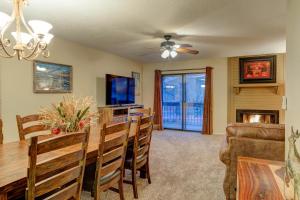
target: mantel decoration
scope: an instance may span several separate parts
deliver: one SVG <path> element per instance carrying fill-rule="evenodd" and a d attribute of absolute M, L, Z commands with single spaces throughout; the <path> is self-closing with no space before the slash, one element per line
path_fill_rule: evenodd
<path fill-rule="evenodd" d="M 90 109 L 94 105 L 93 101 L 91 97 L 86 97 L 81 99 L 77 99 L 72 96 L 68 96 L 63 98 L 61 102 L 57 104 L 52 104 L 50 107 L 42 108 L 40 112 L 41 118 L 41 124 L 46 125 L 44 126 L 50 127 L 52 134 L 58 134 L 62 132 L 75 132 L 83 129 L 89 126 L 97 120 L 98 116 L 98 112 L 91 112 Z"/>
<path fill-rule="evenodd" d="M 240 57 L 239 62 L 240 68 L 239 66 L 240 78 L 240 84 L 255 83 L 276 83 L 276 56 L 265 56 L 261 57 L 257 57 L 241 58 Z"/>
<path fill-rule="evenodd" d="M 300 146 L 298 142 L 298 149 L 297 147 L 297 141 L 300 137 L 300 134 L 298 130 L 296 131 L 292 128 L 291 134 L 289 138 L 288 139 L 289 144 L 288 157 L 286 163 L 286 172 L 285 177 L 286 181 L 286 185 L 285 190 L 286 188 L 286 195 L 291 189 L 288 188 L 293 188 L 293 200 L 300 200 L 300 161 L 299 146 Z"/>
<path fill-rule="evenodd" d="M 41 54 L 45 57 L 51 56 L 47 47 L 51 40 L 54 36 L 48 32 L 52 29 L 52 25 L 46 22 L 39 20 L 31 20 L 27 23 L 23 15 L 23 6 L 28 4 L 28 0 L 13 0 L 13 11 L 11 16 L 3 12 L 0 12 L 0 29 L 1 33 L 0 38 L 0 57 L 11 58 L 17 56 L 18 59 L 32 60 L 36 58 Z M 26 31 L 27 32 L 23 32 L 22 28 Z"/>

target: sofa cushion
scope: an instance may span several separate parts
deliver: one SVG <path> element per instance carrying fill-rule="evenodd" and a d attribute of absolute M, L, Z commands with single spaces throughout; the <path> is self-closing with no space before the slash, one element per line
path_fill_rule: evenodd
<path fill-rule="evenodd" d="M 229 137 L 244 137 L 261 139 L 270 140 L 284 141 L 285 139 L 285 125 L 281 124 L 271 124 L 251 123 L 235 123 L 228 125 L 228 126 L 226 130 L 227 134 L 227 143 Z"/>

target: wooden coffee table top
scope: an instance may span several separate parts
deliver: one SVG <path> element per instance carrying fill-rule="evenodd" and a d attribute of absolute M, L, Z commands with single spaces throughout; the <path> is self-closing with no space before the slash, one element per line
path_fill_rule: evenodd
<path fill-rule="evenodd" d="M 256 199 L 271 200 L 284 200 L 284 174 L 285 170 L 284 166 L 285 162 L 274 161 L 259 159 L 244 157 L 238 157 L 237 176 L 237 185 L 238 189 L 237 194 L 237 199 L 242 200 L 252 200 Z"/>

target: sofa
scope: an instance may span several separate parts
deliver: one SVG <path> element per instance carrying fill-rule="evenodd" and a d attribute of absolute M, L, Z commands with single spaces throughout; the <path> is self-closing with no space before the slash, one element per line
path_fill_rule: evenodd
<path fill-rule="evenodd" d="M 232 200 L 236 199 L 237 168 L 237 160 L 239 156 L 250 157 L 272 160 L 284 161 L 285 153 L 285 126 L 280 124 L 276 124 L 238 123 L 230 124 L 226 129 L 226 136 L 224 140 L 223 144 L 219 153 L 220 160 L 224 163 L 226 167 L 226 171 L 223 186 L 225 194 L 227 200 Z"/>

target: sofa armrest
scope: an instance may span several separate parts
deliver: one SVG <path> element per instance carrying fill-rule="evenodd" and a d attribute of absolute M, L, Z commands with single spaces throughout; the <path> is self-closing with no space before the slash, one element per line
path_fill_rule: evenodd
<path fill-rule="evenodd" d="M 230 163 L 230 147 L 226 140 L 226 138 L 225 138 L 222 143 L 221 146 L 219 153 L 219 158 L 225 165 L 229 165 Z"/>

